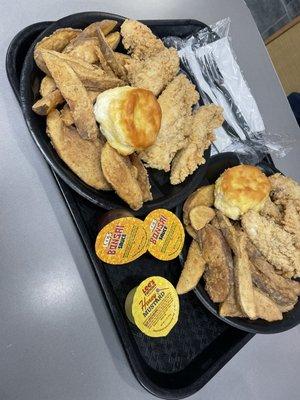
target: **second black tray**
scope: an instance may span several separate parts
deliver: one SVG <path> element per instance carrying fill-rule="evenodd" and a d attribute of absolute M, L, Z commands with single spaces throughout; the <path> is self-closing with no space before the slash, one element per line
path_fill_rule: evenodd
<path fill-rule="evenodd" d="M 97 232 L 97 219 L 105 211 L 86 201 L 71 189 L 53 172 L 59 186 L 79 232 L 102 290 L 104 294 L 121 341 L 133 371 L 139 382 L 150 392 L 159 397 L 170 399 L 177 399 L 189 396 L 197 391 L 211 379 L 245 344 L 253 335 L 233 328 L 215 318 L 201 305 L 193 292 L 180 297 L 180 317 L 178 323 L 168 336 L 164 338 L 150 338 L 144 335 L 128 322 L 124 310 L 124 303 L 126 295 L 132 288 L 143 279 L 151 275 L 160 275 L 165 277 L 175 284 L 179 276 L 181 267 L 178 259 L 171 262 L 160 262 L 147 255 L 133 263 L 120 267 L 105 265 L 98 260 L 94 251 L 94 243 Z M 19 33 L 12 41 L 7 54 L 7 74 L 17 99 L 19 95 L 19 79 L 23 61 L 29 47 L 37 35 L 48 26 L 50 22 L 44 22 L 29 26 Z M 174 21 L 147 21 L 157 34 L 163 35 L 174 34 L 181 28 L 187 35 L 202 25 L 196 21 L 188 20 L 178 20 Z M 103 13 L 103 18 L 110 18 Z"/>

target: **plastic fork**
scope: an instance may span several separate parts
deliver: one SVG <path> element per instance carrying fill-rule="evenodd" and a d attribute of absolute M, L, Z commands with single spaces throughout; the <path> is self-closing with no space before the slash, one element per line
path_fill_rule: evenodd
<path fill-rule="evenodd" d="M 229 104 L 232 110 L 239 125 L 243 131 L 247 139 L 250 140 L 251 130 L 248 124 L 240 110 L 234 101 L 234 100 L 229 91 L 226 87 L 224 78 L 218 66 L 212 53 L 208 53 L 203 57 L 204 59 L 203 66 L 206 71 L 206 76 L 210 84 L 215 86 L 221 93 Z"/>

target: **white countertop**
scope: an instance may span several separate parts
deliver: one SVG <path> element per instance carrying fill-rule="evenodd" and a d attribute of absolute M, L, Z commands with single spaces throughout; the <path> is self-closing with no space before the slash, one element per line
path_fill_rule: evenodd
<path fill-rule="evenodd" d="M 19 107 L 7 80 L 5 69 L 5 54 L 10 41 L 19 30 L 32 23 L 45 20 L 54 20 L 72 13 L 84 11 L 105 11 L 141 19 L 195 18 L 209 24 L 229 15 L 232 21 L 233 46 L 259 107 L 269 132 L 277 135 L 286 134 L 293 139 L 292 149 L 286 158 L 275 162 L 277 167 L 300 181 L 300 132 L 286 100 L 249 10 L 241 0 L 186 0 L 108 1 L 76 0 L 70 1 L 14 0 L 1 7 L 0 120 L 0 161 L 1 179 L 0 202 L 0 393 L 0 400 L 50 400 L 149 399 L 154 397 L 145 391 L 134 378 L 120 344 L 108 311 L 73 222 L 49 169 L 29 135 Z M 293 400 L 299 397 L 298 372 L 300 365 L 300 326 L 288 332 L 269 336 L 257 335 L 199 392 L 190 399 L 220 400 L 270 400 Z"/>

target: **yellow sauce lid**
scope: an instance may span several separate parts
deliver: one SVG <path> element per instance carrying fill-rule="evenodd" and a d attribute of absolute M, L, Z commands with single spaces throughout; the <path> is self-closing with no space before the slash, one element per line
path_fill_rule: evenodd
<path fill-rule="evenodd" d="M 143 221 L 133 217 L 123 217 L 114 220 L 106 225 L 100 231 L 97 236 L 95 244 L 95 250 L 98 257 L 103 261 L 110 264 L 117 264 L 119 265 L 131 262 L 139 257 L 147 251 L 149 240 L 148 233 L 144 225 Z"/>
<path fill-rule="evenodd" d="M 179 302 L 178 295 L 173 285 L 165 278 L 158 276 L 153 276 L 142 281 L 138 287 L 134 289 L 132 299 L 131 314 L 136 325 L 145 335 L 152 337 L 162 337 L 167 335 L 178 321 L 179 311 Z"/>
<path fill-rule="evenodd" d="M 165 209 L 158 209 L 149 213 L 144 222 L 148 230 L 150 240 L 148 250 L 152 255 L 158 259 L 166 261 L 176 258 L 181 251 L 184 243 L 185 235 L 183 225 L 176 215 Z"/>

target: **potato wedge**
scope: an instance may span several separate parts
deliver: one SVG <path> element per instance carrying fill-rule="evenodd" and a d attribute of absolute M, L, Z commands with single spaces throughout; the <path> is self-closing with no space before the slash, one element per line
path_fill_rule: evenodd
<path fill-rule="evenodd" d="M 190 246 L 186 260 L 178 282 L 176 288 L 178 294 L 183 294 L 188 292 L 196 287 L 204 272 L 205 268 L 205 261 L 202 255 L 202 253 L 198 244 L 194 239 Z"/>
<path fill-rule="evenodd" d="M 106 41 L 105 37 L 100 29 L 98 29 L 97 32 L 98 33 L 99 45 L 101 51 L 108 64 L 117 77 L 126 82 L 128 82 L 127 75 L 127 73 L 123 65 L 118 62 L 116 57 L 115 56 L 113 51 L 110 47 Z"/>
<path fill-rule="evenodd" d="M 239 253 L 240 249 L 239 234 L 231 222 L 221 211 L 217 210 L 216 213 L 216 217 L 220 228 L 224 237 L 232 250 L 236 255 Z"/>
<path fill-rule="evenodd" d="M 96 139 L 100 133 L 94 116 L 92 103 L 85 88 L 74 71 L 67 62 L 56 56 L 55 52 L 53 52 L 46 50 L 42 50 L 42 56 L 58 88 L 70 107 L 79 135 L 84 139 Z"/>
<path fill-rule="evenodd" d="M 100 28 L 104 36 L 108 35 L 116 26 L 118 22 L 115 20 L 106 19 L 104 20 L 95 22 L 86 27 L 82 32 L 81 36 L 84 37 L 97 37 L 97 32 Z"/>
<path fill-rule="evenodd" d="M 93 141 L 89 141 L 82 139 L 75 128 L 68 127 L 64 125 L 58 110 L 52 110 L 47 117 L 47 133 L 51 140 L 52 145 L 56 150 L 58 154 L 74 173 L 80 177 L 86 184 L 95 188 L 96 189 L 107 190 L 111 189 L 102 172 L 100 162 L 102 146 L 101 142 L 97 139 Z"/>
<path fill-rule="evenodd" d="M 47 115 L 51 110 L 55 109 L 58 105 L 63 103 L 65 100 L 58 89 L 55 89 L 37 101 L 32 107 L 33 111 L 40 115 Z M 93 103 L 97 100 L 96 99 L 100 92 L 98 91 L 88 91 L 88 95 L 92 103 Z"/>
<path fill-rule="evenodd" d="M 98 48 L 98 41 L 96 37 L 87 37 L 81 39 L 77 41 L 76 45 L 69 49 L 69 51 L 64 51 L 65 54 L 68 54 L 73 57 L 81 59 L 88 63 L 93 64 L 97 62 L 98 58 L 96 52 L 96 48 Z"/>
<path fill-rule="evenodd" d="M 197 231 L 195 231 L 195 229 L 189 224 L 185 226 L 185 228 L 187 232 L 193 239 L 197 240 Z"/>
<path fill-rule="evenodd" d="M 101 67 L 105 73 L 106 73 L 110 76 L 116 77 L 115 76 L 115 75 L 102 53 L 99 47 L 98 46 L 95 50 L 97 55 L 97 57 Z"/>
<path fill-rule="evenodd" d="M 220 304 L 219 311 L 219 315 L 225 317 L 246 317 L 246 316 L 242 311 L 237 301 L 235 293 L 233 288 L 230 292 L 228 296 L 225 300 L 225 301 Z"/>
<path fill-rule="evenodd" d="M 96 91 L 88 90 L 88 95 L 92 103 L 94 104 L 98 96 L 101 92 L 102 91 Z"/>
<path fill-rule="evenodd" d="M 137 210 L 142 207 L 143 201 L 143 195 L 137 180 L 132 173 L 132 165 L 129 158 L 121 155 L 106 142 L 101 154 L 101 164 L 104 175 L 106 179 L 114 189 L 120 198 L 124 200 L 133 210 Z"/>
<path fill-rule="evenodd" d="M 111 48 L 113 50 L 115 50 L 120 42 L 120 40 L 121 36 L 119 32 L 116 31 L 116 32 L 111 33 L 106 36 L 105 38 L 108 44 Z"/>
<path fill-rule="evenodd" d="M 67 46 L 70 41 L 78 36 L 81 31 L 80 29 L 64 28 L 55 31 L 49 36 L 44 38 L 35 46 L 34 53 L 34 59 L 38 67 L 49 76 L 49 71 L 45 64 L 45 63 L 41 54 L 41 50 L 54 50 L 60 52 Z"/>
<path fill-rule="evenodd" d="M 73 50 L 82 39 L 93 37 L 97 37 L 97 29 L 101 29 L 104 35 L 108 35 L 116 26 L 117 25 L 117 21 L 113 20 L 101 20 L 103 21 L 98 21 L 89 25 L 82 31 L 80 33 L 77 37 L 72 40 L 64 50 L 64 52 L 69 52 Z"/>
<path fill-rule="evenodd" d="M 212 208 L 205 206 L 197 206 L 193 208 L 192 208 L 189 214 L 189 217 L 192 227 L 197 231 L 201 229 L 215 217 L 215 212 Z"/>
<path fill-rule="evenodd" d="M 119 62 L 124 68 L 128 60 L 130 60 L 131 58 L 129 55 L 117 52 L 114 52 L 114 54 L 118 62 Z"/>
<path fill-rule="evenodd" d="M 284 292 L 277 288 L 271 280 L 257 269 L 254 264 L 250 262 L 252 281 L 259 290 L 277 304 L 281 311 L 286 312 L 292 309 L 298 300 L 298 297 L 291 292 Z"/>
<path fill-rule="evenodd" d="M 62 61 L 66 62 L 74 71 L 86 89 L 94 91 L 102 91 L 119 86 L 123 86 L 125 83 L 121 80 L 114 76 L 111 76 L 106 73 L 100 68 L 96 66 L 90 64 L 81 59 L 72 57 L 68 54 L 63 54 L 51 51 L 48 51 L 48 54 L 51 54 Z"/>
<path fill-rule="evenodd" d="M 233 262 L 229 246 L 227 244 L 220 231 L 208 223 L 201 231 L 201 238 L 203 250 L 203 256 L 207 264 L 204 277 L 206 283 L 205 288 L 213 302 L 217 302 L 217 303 L 225 301 L 230 291 L 232 279 L 232 274 Z"/>
<path fill-rule="evenodd" d="M 152 200 L 153 198 L 151 191 L 151 185 L 149 181 L 149 177 L 147 171 L 147 170 L 137 154 L 135 153 L 134 153 L 129 156 L 132 165 L 136 168 L 137 174 L 136 178 L 140 187 L 142 194 L 144 203 L 146 201 Z"/>
<path fill-rule="evenodd" d="M 73 116 L 68 105 L 69 104 L 65 104 L 63 108 L 62 108 L 60 112 L 60 116 L 65 126 L 66 125 L 68 127 L 72 125 L 74 125 L 74 121 Z"/>
<path fill-rule="evenodd" d="M 55 89 L 40 99 L 32 106 L 32 110 L 36 113 L 40 115 L 45 115 L 49 114 L 49 112 L 57 107 L 57 105 L 64 103 L 65 100 L 61 93 L 59 89 Z"/>
<path fill-rule="evenodd" d="M 56 89 L 56 85 L 53 79 L 53 78 L 50 77 L 46 75 L 41 81 L 40 86 L 40 91 L 39 89 L 40 94 L 42 97 L 46 96 L 51 92 L 52 92 Z"/>
<path fill-rule="evenodd" d="M 214 203 L 214 185 L 207 185 L 209 186 L 205 186 L 201 187 L 191 194 L 187 199 L 184 204 L 183 209 L 183 220 L 185 224 L 191 223 L 190 222 L 189 217 L 189 213 L 191 209 L 197 206 L 203 206 L 212 207 Z"/>
<path fill-rule="evenodd" d="M 234 273 L 236 292 L 236 296 L 239 304 L 243 312 L 251 319 L 256 319 L 256 310 L 255 306 L 252 280 L 249 259 L 246 250 L 246 236 L 241 234 L 240 239 L 240 251 L 235 255 L 234 260 Z"/>
<path fill-rule="evenodd" d="M 259 318 L 263 319 L 269 322 L 281 320 L 283 319 L 283 317 L 282 313 L 277 305 L 269 298 L 264 294 L 257 289 L 254 289 L 254 299 L 256 310 L 256 317 Z"/>

